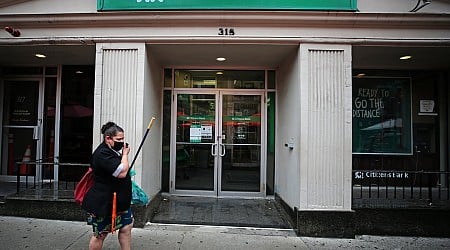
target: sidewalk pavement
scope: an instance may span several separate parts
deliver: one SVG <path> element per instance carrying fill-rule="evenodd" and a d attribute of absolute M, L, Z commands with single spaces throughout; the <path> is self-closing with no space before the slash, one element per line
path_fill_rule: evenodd
<path fill-rule="evenodd" d="M 450 249 L 450 238 L 399 237 L 365 236 L 358 236 L 354 239 L 314 238 L 310 237 L 297 237 L 292 230 L 280 229 L 265 229 L 207 226 L 149 224 L 142 228 L 134 228 L 132 232 L 132 249 L 162 249 L 166 250 L 173 249 L 199 250 L 206 249 L 256 249 L 260 250 L 271 249 L 382 249 Z M 37 219 L 30 218 L 0 216 L 0 249 L 87 249 L 89 239 L 91 235 L 91 227 L 82 222 Z M 117 234 L 107 236 L 103 249 L 120 249 L 117 239 Z"/>

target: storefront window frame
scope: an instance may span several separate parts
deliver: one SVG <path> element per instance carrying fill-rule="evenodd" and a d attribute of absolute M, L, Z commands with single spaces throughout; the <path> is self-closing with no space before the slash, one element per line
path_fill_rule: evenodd
<path fill-rule="evenodd" d="M 408 152 L 355 152 L 352 145 L 352 154 L 355 155 L 413 155 L 414 146 L 413 123 L 413 110 L 412 105 L 413 105 L 412 101 L 413 97 L 412 88 L 412 78 L 408 76 L 364 76 L 362 77 L 354 76 L 353 79 L 408 79 L 408 84 L 409 92 L 408 90 L 409 97 L 408 95 L 409 106 L 407 109 L 409 113 L 408 117 L 409 139 L 409 144 L 404 146 L 409 146 Z M 354 123 L 353 112 L 354 112 L 353 108 L 355 100 L 354 95 L 355 87 L 353 82 L 352 87 L 352 123 Z M 352 134 L 353 139 L 355 135 L 354 126 L 353 125 Z M 401 116 L 404 117 L 403 113 Z"/>
<path fill-rule="evenodd" d="M 172 102 L 174 90 L 187 89 L 185 88 L 177 88 L 175 82 L 175 70 L 203 70 L 225 71 L 229 70 L 236 71 L 264 71 L 264 83 L 261 88 L 245 89 L 243 90 L 263 91 L 265 92 L 264 97 L 266 103 L 269 93 L 274 95 L 276 102 L 277 96 L 276 97 L 277 77 L 277 70 L 269 68 L 253 69 L 232 68 L 222 69 L 216 69 L 197 67 L 193 68 L 189 67 L 165 67 L 162 71 L 163 86 L 161 94 L 166 99 L 170 94 L 170 103 Z M 269 175 L 268 171 L 273 171 L 271 180 L 267 179 L 266 178 L 265 196 L 270 196 L 274 194 L 275 168 L 274 164 L 271 169 L 268 165 L 267 157 L 269 150 L 264 150 L 266 163 L 266 173 L 267 178 Z M 166 170 L 166 174 L 162 174 L 161 179 L 162 183 L 165 183 L 162 188 L 162 192 L 169 192 L 170 178 L 170 174 Z M 269 133 L 266 128 L 263 132 L 265 136 L 266 143 L 269 139 Z M 169 76 L 170 71 L 172 72 L 171 77 L 171 85 L 165 78 Z M 171 130 L 171 126 L 170 122 L 163 130 Z M 172 141 L 169 137 L 169 145 L 164 144 L 162 147 L 171 147 L 170 142 Z M 222 88 L 214 88 L 217 90 L 225 90 Z M 277 110 L 276 107 L 274 116 L 276 117 Z M 162 164 L 161 168 L 168 168 Z M 276 118 L 275 121 L 274 127 L 276 127 Z M 273 77 L 269 79 L 271 73 Z M 272 135 L 276 138 L 276 133 Z M 230 91 L 234 89 L 226 89 Z M 270 83 L 269 81 L 274 81 Z"/>

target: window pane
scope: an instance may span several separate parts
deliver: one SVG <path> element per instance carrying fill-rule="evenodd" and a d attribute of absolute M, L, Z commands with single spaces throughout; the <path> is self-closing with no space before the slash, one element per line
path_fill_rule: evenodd
<path fill-rule="evenodd" d="M 175 157 L 176 161 L 175 186 L 176 189 L 205 190 L 210 191 L 214 189 L 214 158 L 211 153 L 212 146 L 215 142 L 215 126 L 216 102 L 215 95 L 189 94 L 178 94 L 177 99 L 177 123 L 176 146 Z"/>
<path fill-rule="evenodd" d="M 172 87 L 172 69 L 165 69 L 164 72 L 164 87 Z"/>
<path fill-rule="evenodd" d="M 410 78 L 353 78 L 353 153 L 412 154 L 411 126 L 411 103 Z"/>
<path fill-rule="evenodd" d="M 275 89 L 276 87 L 276 82 L 275 71 L 271 70 L 269 71 L 268 72 L 268 89 Z"/>
<path fill-rule="evenodd" d="M 264 87 L 265 76 L 265 72 L 261 70 L 262 71 L 244 71 L 234 70 L 232 71 L 223 71 L 223 74 L 217 75 L 218 88 L 239 89 L 263 89 Z"/>
<path fill-rule="evenodd" d="M 45 71 L 46 76 L 54 75 L 55 77 L 57 74 L 57 67 L 47 67 L 46 66 Z"/>
<path fill-rule="evenodd" d="M 447 183 L 449 178 L 434 171 L 448 171 L 448 167 L 445 163 L 447 156 L 441 154 L 447 150 L 446 139 L 441 133 L 447 129 L 448 111 L 447 113 L 448 93 L 447 82 L 443 76 L 447 73 L 420 71 L 412 72 L 390 71 L 365 71 L 365 73 L 378 76 L 371 78 L 353 78 L 353 171 L 353 184 L 363 187 L 374 185 L 379 186 L 393 186 L 402 187 L 399 194 L 412 198 L 421 193 L 416 190 L 412 191 L 414 186 L 433 187 Z M 364 124 L 365 120 L 375 120 L 377 117 L 380 121 L 373 124 Z M 365 151 L 367 153 L 355 153 L 355 148 Z M 392 77 L 407 74 L 409 78 Z M 369 147 L 362 147 L 365 145 L 372 145 L 372 152 Z M 368 194 L 364 191 L 357 195 Z M 409 100 L 411 106 L 405 105 Z M 378 110 L 372 109 L 378 105 Z M 384 78 L 380 75 L 389 75 Z M 405 191 L 406 186 L 410 193 Z M 379 99 L 377 95 L 382 95 Z M 378 116 L 374 118 L 370 116 Z"/>
<path fill-rule="evenodd" d="M 37 124 L 38 112 L 37 108 L 39 91 L 39 81 L 25 81 L 5 81 L 5 86 L 4 91 L 5 95 L 4 102 L 4 106 L 3 121 L 4 125 L 21 126 L 36 126 Z"/>
<path fill-rule="evenodd" d="M 171 101 L 172 91 L 166 90 L 164 92 L 164 96 L 163 103 L 164 101 L 163 110 L 163 135 L 162 142 L 163 146 L 162 157 L 163 160 L 162 165 L 162 192 L 169 192 L 170 167 L 170 141 L 171 107 Z"/>
<path fill-rule="evenodd" d="M 94 66 L 64 66 L 62 72 L 62 92 L 61 115 L 61 130 L 60 135 L 61 139 L 60 150 L 60 162 L 67 163 L 90 163 L 92 148 L 93 118 L 94 86 Z"/>
<path fill-rule="evenodd" d="M 265 71 L 261 70 L 248 70 L 250 71 L 242 70 L 175 70 L 175 88 L 214 88 L 237 89 L 264 89 Z"/>
<path fill-rule="evenodd" d="M 266 195 L 274 195 L 274 186 L 275 164 L 275 107 L 275 92 L 269 92 L 267 102 L 267 168 Z"/>
<path fill-rule="evenodd" d="M 56 98 L 57 78 L 55 77 L 46 77 L 45 80 L 45 86 L 44 107 L 43 138 L 44 142 L 42 146 L 42 154 L 43 162 L 54 162 L 55 125 Z M 53 177 L 53 165 L 45 165 L 43 172 L 43 178 L 49 178 Z"/>

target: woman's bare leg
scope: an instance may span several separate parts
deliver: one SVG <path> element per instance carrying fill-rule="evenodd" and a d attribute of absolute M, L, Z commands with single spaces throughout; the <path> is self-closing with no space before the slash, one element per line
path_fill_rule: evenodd
<path fill-rule="evenodd" d="M 102 234 L 101 236 L 97 238 L 97 237 L 93 235 L 90 240 L 89 245 L 89 250 L 101 250 L 103 245 L 103 243 L 107 235 L 108 234 Z"/>
<path fill-rule="evenodd" d="M 130 250 L 131 248 L 131 230 L 133 226 L 133 224 L 130 224 L 125 226 L 119 230 L 118 239 L 122 250 Z"/>

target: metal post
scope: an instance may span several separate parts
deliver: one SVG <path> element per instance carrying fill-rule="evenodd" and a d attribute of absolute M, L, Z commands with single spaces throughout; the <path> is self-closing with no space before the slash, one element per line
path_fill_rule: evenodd
<path fill-rule="evenodd" d="M 17 180 L 17 185 L 16 190 L 18 194 L 20 190 L 20 165 L 17 161 L 15 164 L 16 164 L 16 168 Z"/>
<path fill-rule="evenodd" d="M 432 175 L 433 174 L 429 173 L 428 178 L 428 200 L 430 207 L 432 204 Z"/>
<path fill-rule="evenodd" d="M 56 157 L 55 159 L 54 162 L 54 173 L 53 180 L 54 178 L 53 193 L 53 198 L 56 199 L 58 198 L 59 182 L 59 161 Z"/>

